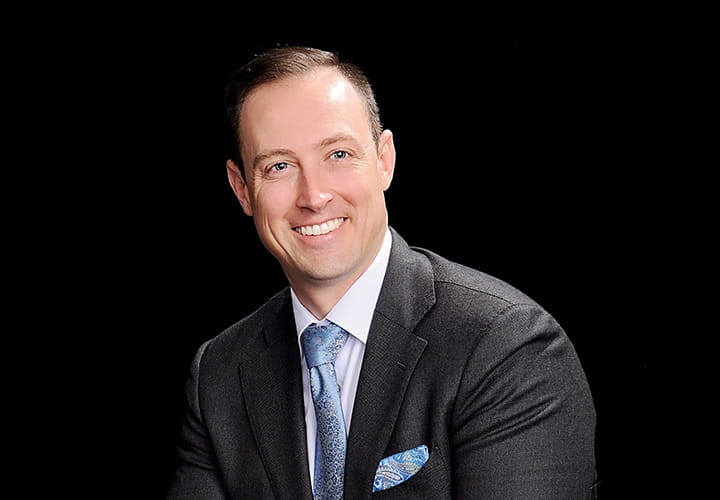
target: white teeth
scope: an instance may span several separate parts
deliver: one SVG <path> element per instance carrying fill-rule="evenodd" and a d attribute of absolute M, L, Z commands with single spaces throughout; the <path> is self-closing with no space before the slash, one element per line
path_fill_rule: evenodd
<path fill-rule="evenodd" d="M 321 235 L 326 234 L 338 228 L 343 222 L 345 218 L 336 218 L 319 224 L 304 226 L 300 226 L 294 229 L 305 236 L 310 235 Z"/>

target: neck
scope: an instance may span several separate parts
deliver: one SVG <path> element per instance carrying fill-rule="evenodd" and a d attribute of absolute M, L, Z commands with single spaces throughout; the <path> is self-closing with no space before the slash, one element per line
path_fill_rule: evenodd
<path fill-rule="evenodd" d="M 357 277 L 349 282 L 342 282 L 338 284 L 330 284 L 326 283 L 318 284 L 309 284 L 305 283 L 299 286 L 293 283 L 291 285 L 300 302 L 318 319 L 323 319 L 332 309 L 348 290 Z"/>
<path fill-rule="evenodd" d="M 378 245 L 378 249 L 374 254 L 372 259 L 363 266 L 351 273 L 334 279 L 324 280 L 311 279 L 307 277 L 292 277 L 286 274 L 291 285 L 297 297 L 304 307 L 308 309 L 317 319 L 323 319 L 340 300 L 357 280 L 372 264 L 373 260 L 379 251 L 381 245 Z"/>

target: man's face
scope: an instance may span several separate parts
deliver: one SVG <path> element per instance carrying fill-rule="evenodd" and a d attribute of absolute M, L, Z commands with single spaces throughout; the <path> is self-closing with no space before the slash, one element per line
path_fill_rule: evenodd
<path fill-rule="evenodd" d="M 279 261 L 293 287 L 311 287 L 329 283 L 346 283 L 348 287 L 372 262 L 384 237 L 387 220 L 384 192 L 390 185 L 394 168 L 395 154 L 391 132 L 384 131 L 377 147 L 373 140 L 364 103 L 350 83 L 334 70 L 324 68 L 305 75 L 291 77 L 259 87 L 248 96 L 241 113 L 242 160 L 245 168 L 246 182 L 241 179 L 236 166 L 229 162 L 228 167 L 231 182 L 246 214 L 252 216 L 262 242 Z"/>

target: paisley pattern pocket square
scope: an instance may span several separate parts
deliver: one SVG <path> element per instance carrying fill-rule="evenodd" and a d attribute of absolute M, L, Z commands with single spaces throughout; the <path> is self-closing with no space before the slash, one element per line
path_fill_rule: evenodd
<path fill-rule="evenodd" d="M 428 449 L 426 445 L 422 445 L 415 448 L 398 453 L 382 459 L 379 463 L 375 476 L 373 484 L 373 492 L 384 490 L 397 485 L 407 480 L 419 471 L 427 461 L 429 457 Z"/>

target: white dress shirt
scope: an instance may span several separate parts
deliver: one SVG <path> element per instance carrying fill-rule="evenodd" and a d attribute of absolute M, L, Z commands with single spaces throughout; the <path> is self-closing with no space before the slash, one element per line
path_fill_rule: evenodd
<path fill-rule="evenodd" d="M 391 233 L 387 230 L 379 252 L 371 264 L 322 320 L 318 319 L 302 305 L 292 289 L 291 294 L 295 321 L 302 360 L 302 371 L 308 455 L 311 482 L 314 486 L 314 470 L 317 427 L 314 406 L 310 390 L 309 375 L 300 339 L 303 330 L 312 323 L 324 324 L 330 321 L 340 326 L 350 334 L 345 344 L 338 355 L 335 366 L 340 392 L 341 401 L 347 432 L 349 431 L 357 385 L 371 322 L 389 259 L 391 244 Z"/>

